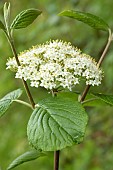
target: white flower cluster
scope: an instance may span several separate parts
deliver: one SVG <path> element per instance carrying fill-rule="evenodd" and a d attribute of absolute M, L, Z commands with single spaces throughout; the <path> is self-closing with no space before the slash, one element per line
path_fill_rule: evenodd
<path fill-rule="evenodd" d="M 31 48 L 31 49 L 22 53 L 18 56 L 21 66 L 17 66 L 17 64 L 15 60 L 15 58 L 10 58 L 6 64 L 8 69 L 13 70 L 11 71 L 16 71 L 16 78 L 24 78 L 25 81 L 30 79 L 31 86 L 37 87 L 41 86 L 45 88 L 50 90 L 55 89 L 61 86 L 64 88 L 68 88 L 71 91 L 72 87 L 79 83 L 81 78 L 85 78 L 86 80 L 86 84 L 93 85 L 97 85 L 101 84 L 102 76 L 103 78 L 102 70 L 97 67 L 97 63 L 89 56 L 85 54 L 81 53 L 81 51 L 73 46 L 72 47 L 71 43 L 67 43 L 62 41 L 57 40 L 55 41 L 50 41 L 45 44 L 36 46 Z"/>

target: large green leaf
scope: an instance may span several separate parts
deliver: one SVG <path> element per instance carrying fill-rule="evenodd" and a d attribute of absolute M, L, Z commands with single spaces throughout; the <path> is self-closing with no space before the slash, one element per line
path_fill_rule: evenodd
<path fill-rule="evenodd" d="M 95 93 L 95 94 L 92 95 L 98 98 L 96 99 L 99 99 L 112 106 L 113 106 L 113 95 L 108 95 Z"/>
<path fill-rule="evenodd" d="M 87 24 L 92 27 L 96 29 L 102 30 L 104 31 L 108 31 L 109 27 L 107 23 L 102 19 L 99 17 L 92 14 L 78 11 L 70 10 L 66 10 L 64 11 L 59 14 L 60 16 L 64 16 L 72 18 Z"/>
<path fill-rule="evenodd" d="M 23 154 L 18 157 L 8 166 L 7 170 L 10 170 L 26 162 L 34 160 L 40 157 L 44 156 L 46 155 L 39 150 L 32 150 L 30 151 L 29 151 Z"/>
<path fill-rule="evenodd" d="M 19 29 L 24 28 L 30 25 L 31 23 L 32 25 L 32 23 L 42 12 L 40 10 L 36 9 L 28 9 L 26 10 L 25 10 L 18 14 L 13 21 L 11 25 L 11 29 Z"/>
<path fill-rule="evenodd" d="M 21 96 L 22 92 L 22 90 L 20 89 L 16 89 L 18 90 L 15 90 L 9 93 L 0 100 L 0 117 L 3 115 L 10 106 L 14 100 L 19 98 Z"/>
<path fill-rule="evenodd" d="M 54 97 L 54 98 L 51 97 L 41 101 L 38 103 L 39 107 L 34 110 L 32 114 L 28 123 L 27 131 L 28 139 L 31 145 L 36 149 L 40 149 L 44 151 L 51 151 L 60 150 L 68 146 L 72 146 L 73 144 L 77 144 L 83 141 L 83 139 L 85 132 L 86 126 L 88 121 L 88 117 L 83 107 L 80 103 L 76 101 L 72 101 L 71 98 Z"/>

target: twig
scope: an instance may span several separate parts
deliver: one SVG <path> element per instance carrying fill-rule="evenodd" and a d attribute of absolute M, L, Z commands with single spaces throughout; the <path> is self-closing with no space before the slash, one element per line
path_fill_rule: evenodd
<path fill-rule="evenodd" d="M 112 35 L 110 28 L 109 30 L 109 34 L 108 41 L 102 54 L 99 60 L 97 65 L 98 67 L 98 69 L 101 65 L 105 57 L 109 47 L 113 39 L 113 33 Z"/>
<path fill-rule="evenodd" d="M 20 66 L 21 65 L 19 60 L 18 57 L 14 43 L 13 39 L 12 39 L 11 35 L 8 35 L 6 31 L 5 33 L 11 47 L 13 54 L 16 60 L 18 66 Z M 22 81 L 27 94 L 29 100 L 33 109 L 35 108 L 35 103 L 32 96 L 26 81 L 22 78 Z"/>
<path fill-rule="evenodd" d="M 84 101 L 85 98 L 91 86 L 92 85 L 87 85 L 84 90 L 81 97 L 80 102 Z"/>
<path fill-rule="evenodd" d="M 54 154 L 54 170 L 58 170 L 59 168 L 59 157 L 60 151 L 58 150 L 59 151 L 55 151 Z"/>
<path fill-rule="evenodd" d="M 109 35 L 107 43 L 101 56 L 97 64 L 98 69 L 101 65 L 105 57 L 110 45 L 113 40 L 113 33 L 112 35 L 110 28 L 109 31 Z M 84 101 L 85 98 L 91 86 L 92 85 L 87 85 L 84 90 L 81 97 L 80 102 Z"/>

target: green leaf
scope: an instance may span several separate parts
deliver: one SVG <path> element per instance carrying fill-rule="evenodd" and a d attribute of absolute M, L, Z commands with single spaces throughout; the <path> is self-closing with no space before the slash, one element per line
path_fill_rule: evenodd
<path fill-rule="evenodd" d="M 18 14 L 13 21 L 11 25 L 11 29 L 19 29 L 24 28 L 30 25 L 31 23 L 32 25 L 32 23 L 42 12 L 40 10 L 36 9 L 28 9 L 26 10 L 25 10 Z"/>
<path fill-rule="evenodd" d="M 70 98 L 70 101 L 71 99 L 74 103 L 75 99 L 77 102 L 78 98 L 78 94 L 73 92 L 61 92 L 56 95 L 61 98 L 61 97 L 67 99 L 65 98 Z"/>
<path fill-rule="evenodd" d="M 10 170 L 26 162 L 34 160 L 42 156 L 45 156 L 45 154 L 38 150 L 32 150 L 30 151 L 29 151 L 23 154 L 18 157 L 8 166 L 7 170 Z"/>
<path fill-rule="evenodd" d="M 78 11 L 70 10 L 66 10 L 64 11 L 59 14 L 60 16 L 64 16 L 72 18 L 87 24 L 88 25 L 96 29 L 102 30 L 104 31 L 108 31 L 109 27 L 107 23 L 102 19 L 99 17 L 92 14 Z"/>
<path fill-rule="evenodd" d="M 18 90 L 15 90 L 9 93 L 0 100 L 0 117 L 3 116 L 3 115 L 7 110 L 15 99 L 17 99 L 21 96 L 22 92 L 22 90 L 20 89 L 16 89 Z"/>
<path fill-rule="evenodd" d="M 79 102 L 75 101 L 74 102 L 71 98 L 53 97 L 55 98 L 51 97 L 44 100 L 43 100 L 38 103 L 39 107 L 34 110 L 32 114 L 28 123 L 27 131 L 28 139 L 31 145 L 36 149 L 40 149 L 44 151 L 51 151 L 60 150 L 68 146 L 72 146 L 73 144 L 77 144 L 83 141 L 83 139 L 85 132 L 86 126 L 88 121 L 88 117 L 83 107 Z"/>
<path fill-rule="evenodd" d="M 6 30 L 4 25 L 0 19 L 0 29 L 4 30 L 5 31 Z"/>
<path fill-rule="evenodd" d="M 113 95 L 108 95 L 95 93 L 93 94 L 92 95 L 103 101 L 107 104 L 113 106 Z"/>
<path fill-rule="evenodd" d="M 10 18 L 10 3 L 7 3 L 7 1 L 4 5 L 4 17 L 5 23 L 7 30 L 9 30 L 9 26 Z"/>

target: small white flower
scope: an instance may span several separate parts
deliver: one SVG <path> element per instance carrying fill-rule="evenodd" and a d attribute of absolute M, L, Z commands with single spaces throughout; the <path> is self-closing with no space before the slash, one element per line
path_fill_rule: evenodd
<path fill-rule="evenodd" d="M 31 85 L 30 83 L 31 87 L 37 87 L 38 89 L 39 85 L 39 82 L 37 81 L 31 81 Z"/>
<path fill-rule="evenodd" d="M 72 43 L 68 43 L 61 41 L 58 40 L 54 41 L 50 41 L 45 44 L 32 47 L 32 48 L 27 51 L 20 53 L 18 56 L 21 66 L 17 66 L 17 64 L 15 60 L 15 58 L 10 58 L 6 64 L 7 65 L 7 69 L 9 69 L 16 72 L 16 74 L 15 78 L 24 78 L 25 81 L 30 79 L 30 85 L 37 88 L 40 86 L 50 90 L 55 89 L 62 85 L 63 88 L 67 88 L 72 91 L 72 87 L 80 83 L 80 79 L 82 78 L 86 79 L 86 84 L 93 85 L 100 85 L 103 75 L 103 73 L 101 69 L 97 67 L 97 63 L 89 56 L 85 54 L 81 53 L 81 51 L 77 48 L 76 48 L 70 44 Z"/>

